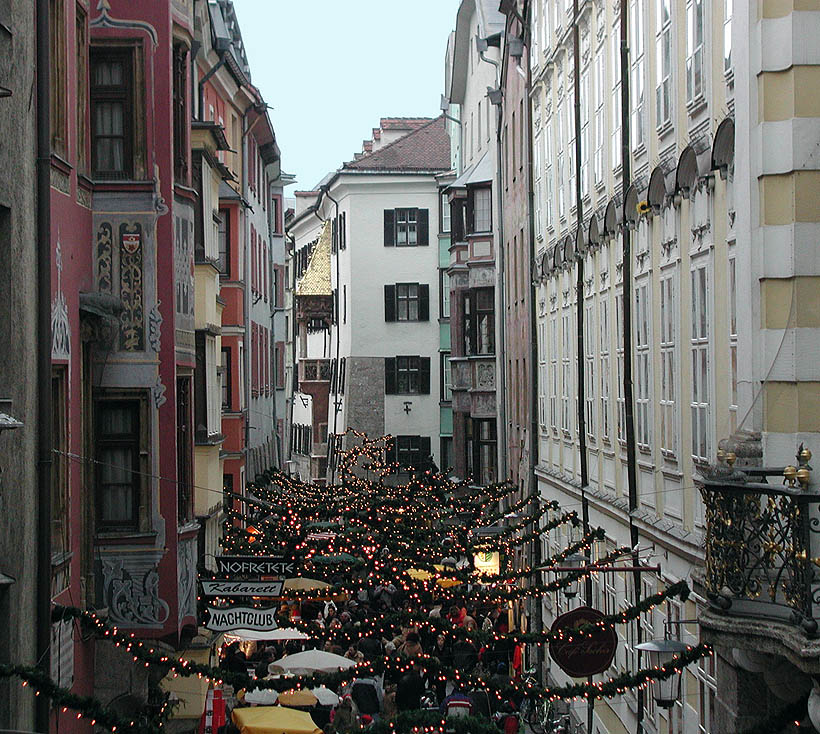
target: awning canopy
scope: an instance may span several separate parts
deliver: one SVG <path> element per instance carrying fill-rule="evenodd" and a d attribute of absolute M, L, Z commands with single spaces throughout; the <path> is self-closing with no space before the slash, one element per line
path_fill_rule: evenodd
<path fill-rule="evenodd" d="M 233 710 L 232 719 L 242 734 L 321 734 L 321 729 L 317 727 L 310 714 L 281 706 L 262 706 L 249 708 L 238 708 Z"/>

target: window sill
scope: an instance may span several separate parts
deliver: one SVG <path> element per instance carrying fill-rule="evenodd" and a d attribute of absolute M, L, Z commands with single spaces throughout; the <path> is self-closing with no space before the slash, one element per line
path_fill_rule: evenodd
<path fill-rule="evenodd" d="M 139 180 L 133 180 L 126 177 L 119 179 L 96 179 L 92 174 L 91 179 L 95 190 L 100 191 L 142 192 L 149 193 L 153 193 L 155 184 L 151 181 Z"/>
<path fill-rule="evenodd" d="M 68 176 L 74 169 L 74 167 L 60 155 L 54 152 L 50 154 L 51 165 L 59 170 Z"/>
<path fill-rule="evenodd" d="M 705 94 L 701 94 L 693 100 L 687 102 L 686 106 L 689 117 L 691 118 L 695 116 L 704 109 L 707 107 L 707 100 Z"/>
<path fill-rule="evenodd" d="M 133 529 L 127 529 L 117 530 L 110 529 L 98 531 L 95 535 L 95 542 L 110 540 L 125 541 L 148 543 L 157 537 L 157 533 L 154 531 L 141 532 Z"/>
<path fill-rule="evenodd" d="M 671 119 L 664 122 L 656 127 L 656 133 L 658 137 L 662 139 L 674 131 L 674 125 Z"/>
<path fill-rule="evenodd" d="M 200 446 L 216 446 L 222 444 L 226 437 L 221 433 L 213 434 L 206 436 L 200 433 L 195 437 L 195 445 Z"/>

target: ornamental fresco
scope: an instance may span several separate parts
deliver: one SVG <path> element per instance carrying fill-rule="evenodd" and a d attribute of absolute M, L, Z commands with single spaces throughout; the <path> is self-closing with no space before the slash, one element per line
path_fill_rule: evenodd
<path fill-rule="evenodd" d="M 145 314 L 144 303 L 142 226 L 138 223 L 121 223 L 119 229 L 120 251 L 120 296 L 123 306 L 121 314 L 120 349 L 124 351 L 142 351 L 145 347 Z"/>

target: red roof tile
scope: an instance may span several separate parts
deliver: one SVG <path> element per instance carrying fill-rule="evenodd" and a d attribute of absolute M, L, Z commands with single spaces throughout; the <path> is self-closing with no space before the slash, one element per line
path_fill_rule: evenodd
<path fill-rule="evenodd" d="M 441 116 L 434 119 L 427 118 L 423 124 L 399 139 L 390 143 L 367 155 L 359 157 L 355 160 L 344 164 L 342 169 L 363 170 L 450 170 L 450 142 L 446 131 L 444 118 Z"/>
<path fill-rule="evenodd" d="M 380 128 L 383 130 L 407 130 L 416 129 L 429 122 L 432 118 L 424 117 L 417 118 L 405 117 L 386 117 L 380 119 Z"/>

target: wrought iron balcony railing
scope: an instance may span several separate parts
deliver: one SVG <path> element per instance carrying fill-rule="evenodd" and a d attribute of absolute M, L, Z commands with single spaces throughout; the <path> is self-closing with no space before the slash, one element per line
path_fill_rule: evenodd
<path fill-rule="evenodd" d="M 802 475 L 800 484 L 794 481 L 796 467 L 746 469 L 739 472 L 724 464 L 708 477 L 696 479 L 705 507 L 706 531 L 706 588 L 712 607 L 732 615 L 763 617 L 799 625 L 808 636 L 817 637 L 820 611 L 820 552 L 820 492 L 808 486 L 808 473 Z"/>

